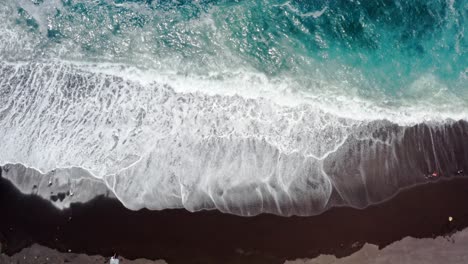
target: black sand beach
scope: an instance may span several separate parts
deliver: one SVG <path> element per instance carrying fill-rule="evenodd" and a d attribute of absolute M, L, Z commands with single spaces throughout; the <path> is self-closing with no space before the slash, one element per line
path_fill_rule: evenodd
<path fill-rule="evenodd" d="M 23 195 L 5 179 L 0 179 L 0 237 L 3 253 L 11 255 L 32 244 L 36 243 L 65 252 L 87 253 L 109 256 L 116 252 L 129 259 L 143 258 L 152 259 L 163 259 L 170 263 L 281 263 L 288 259 L 316 256 L 320 254 L 333 254 L 337 256 L 346 256 L 358 250 L 365 242 L 375 244 L 383 247 L 406 236 L 421 238 L 447 234 L 468 226 L 468 178 L 461 177 L 450 180 L 442 180 L 414 187 L 403 191 L 389 201 L 362 210 L 350 208 L 333 208 L 321 215 L 310 217 L 283 217 L 265 214 L 253 217 L 241 217 L 233 215 L 223 214 L 217 211 L 205 211 L 193 213 L 180 209 L 157 211 L 142 210 L 138 211 L 129 211 L 119 201 L 104 197 L 99 197 L 86 204 L 73 204 L 71 208 L 63 211 L 57 210 L 48 201 L 33 195 Z M 448 216 L 453 216 L 454 221 L 449 224 Z"/>

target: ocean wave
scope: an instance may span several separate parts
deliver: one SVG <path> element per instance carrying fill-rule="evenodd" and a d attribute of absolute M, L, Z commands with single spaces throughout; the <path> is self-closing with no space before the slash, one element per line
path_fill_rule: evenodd
<path fill-rule="evenodd" d="M 463 154 L 467 148 L 465 140 L 468 131 L 465 121 L 442 120 L 428 125 L 402 126 L 383 120 L 362 120 L 339 117 L 308 104 L 294 106 L 280 105 L 262 97 L 249 99 L 239 96 L 208 95 L 201 93 L 179 93 L 166 85 L 153 83 L 145 85 L 111 75 L 85 71 L 78 66 L 64 63 L 28 63 L 24 64 L 2 64 L 0 70 L 4 77 L 0 82 L 3 107 L 0 111 L 0 131 L 3 141 L 0 163 L 20 163 L 45 173 L 58 168 L 81 167 L 104 184 L 130 209 L 146 208 L 157 209 L 184 207 L 190 210 L 213 209 L 243 215 L 252 215 L 265 212 L 287 215 L 295 214 L 304 215 L 315 214 L 324 210 L 332 204 L 343 204 L 360 207 L 383 200 L 405 186 L 426 181 L 425 177 L 433 171 L 442 171 L 447 175 L 454 175 L 466 165 Z"/>

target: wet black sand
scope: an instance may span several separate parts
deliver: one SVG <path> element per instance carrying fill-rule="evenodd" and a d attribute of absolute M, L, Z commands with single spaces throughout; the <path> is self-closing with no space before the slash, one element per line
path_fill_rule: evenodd
<path fill-rule="evenodd" d="M 23 195 L 5 179 L 0 179 L 0 239 L 5 253 L 10 255 L 34 243 L 61 250 L 75 252 L 108 256 L 115 252 L 131 259 L 137 258 L 164 259 L 169 263 L 281 263 L 286 259 L 293 259 L 301 257 L 313 257 L 323 253 L 345 256 L 359 249 L 364 242 L 383 246 L 407 236 L 428 237 L 445 234 L 468 226 L 468 177 L 429 183 L 406 190 L 384 203 L 361 210 L 350 208 L 334 208 L 318 216 L 308 217 L 283 217 L 271 215 L 261 215 L 250 218 L 224 214 L 217 211 L 205 211 L 193 213 L 180 209 L 157 211 L 129 211 L 116 200 L 100 196 L 87 204 L 73 204 L 70 209 L 63 211 L 57 210 L 48 202 L 34 195 Z M 455 217 L 453 223 L 448 225 L 448 216 Z"/>

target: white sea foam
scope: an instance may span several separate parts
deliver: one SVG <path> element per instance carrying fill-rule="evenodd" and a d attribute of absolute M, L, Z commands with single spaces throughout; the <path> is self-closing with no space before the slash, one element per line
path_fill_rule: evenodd
<path fill-rule="evenodd" d="M 338 146 L 357 122 L 338 118 L 324 113 L 318 113 L 311 107 L 299 106 L 294 110 L 288 107 L 279 106 L 265 99 L 245 99 L 239 96 L 210 96 L 198 93 L 178 94 L 168 87 L 153 85 L 144 86 L 110 76 L 82 72 L 68 65 L 44 64 L 19 65 L 3 65 L 2 73 L 5 77 L 0 84 L 3 88 L 0 135 L 5 139 L 0 159 L 2 163 L 21 163 L 45 172 L 58 168 L 83 167 L 96 177 L 104 180 L 130 209 L 145 206 L 153 208 L 163 208 L 180 206 L 199 207 L 201 203 L 188 199 L 200 187 L 207 196 L 213 191 L 227 193 L 228 202 L 246 203 L 259 197 L 247 197 L 248 193 L 243 194 L 245 200 L 234 198 L 249 190 L 249 186 L 266 190 L 270 188 L 274 199 L 297 199 L 309 192 L 316 192 L 305 196 L 316 196 L 322 208 L 331 192 L 331 185 L 317 162 Z M 316 189 L 308 190 L 297 182 L 305 180 L 316 182 Z M 293 187 L 297 189 L 294 194 L 290 191 Z M 213 201 L 221 204 L 227 201 Z"/>
<path fill-rule="evenodd" d="M 468 120 L 468 105 L 464 98 L 451 93 L 447 86 L 441 82 L 432 74 L 423 75 L 418 78 L 405 89 L 402 98 L 394 99 L 381 97 L 377 98 L 367 98 L 357 95 L 349 94 L 349 91 L 358 90 L 358 87 L 353 87 L 348 80 L 316 80 L 305 85 L 313 86 L 309 89 L 293 77 L 283 76 L 275 78 L 270 78 L 261 73 L 247 70 L 224 72 L 211 72 L 203 76 L 197 75 L 180 75 L 175 72 L 163 72 L 150 69 L 142 69 L 127 65 L 107 63 L 93 64 L 78 62 L 72 62 L 76 66 L 87 71 L 115 76 L 145 85 L 149 85 L 155 83 L 167 85 L 179 93 L 201 93 L 213 96 L 234 96 L 238 95 L 244 98 L 268 100 L 278 105 L 294 108 L 303 105 L 343 118 L 352 119 L 361 121 L 386 120 L 402 125 L 412 125 L 423 122 L 442 122 L 447 119 L 456 120 Z M 335 92 L 343 90 L 342 94 Z"/>
<path fill-rule="evenodd" d="M 58 0 L 48 0 L 43 2 L 39 5 L 34 3 L 34 1 L 28 0 L 17 0 L 16 2 L 17 6 L 23 8 L 38 24 L 40 32 L 44 35 L 46 35 L 48 29 L 51 29 L 51 26 L 49 22 L 58 10 L 62 9 L 63 5 L 62 1 Z"/>
<path fill-rule="evenodd" d="M 20 163 L 46 173 L 58 168 L 83 168 L 100 181 L 105 183 L 128 208 L 137 209 L 144 207 L 155 209 L 183 207 L 193 211 L 205 208 L 216 208 L 223 211 L 245 215 L 252 215 L 263 211 L 282 214 L 319 212 L 325 208 L 331 194 L 333 182 L 323 169 L 323 161 L 338 150 L 350 135 L 371 138 L 361 127 L 369 124 L 369 118 L 344 118 L 311 103 L 289 104 L 279 97 L 226 95 L 221 90 L 201 92 L 202 84 L 213 85 L 213 80 L 199 82 L 196 90 L 182 90 L 180 84 L 188 84 L 188 80 L 172 83 L 150 78 L 145 80 L 136 70 L 132 75 L 126 67 L 123 73 L 109 75 L 111 67 L 96 67 L 90 72 L 89 64 L 51 63 L 1 64 L 1 81 L 0 134 L 3 138 L 0 164 Z M 269 80 L 258 77 L 258 86 Z M 131 80 L 126 80 L 115 75 L 123 75 Z M 135 83 L 133 77 L 144 81 Z"/>
<path fill-rule="evenodd" d="M 276 6 L 283 7 L 287 7 L 288 9 L 292 11 L 296 14 L 302 17 L 312 17 L 316 19 L 323 15 L 328 8 L 327 6 L 324 7 L 320 10 L 305 13 L 301 13 L 298 9 L 291 5 L 290 1 L 288 1 L 284 3 Z"/>

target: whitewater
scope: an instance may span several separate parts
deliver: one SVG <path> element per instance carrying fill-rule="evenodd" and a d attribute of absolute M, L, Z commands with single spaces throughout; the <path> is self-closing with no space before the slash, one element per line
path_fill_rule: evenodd
<path fill-rule="evenodd" d="M 435 172 L 441 177 L 463 176 L 468 169 L 468 57 L 465 33 L 468 5 L 467 1 L 378 1 L 371 3 L 332 1 L 297 2 L 293 1 L 153 1 L 7 0 L 0 8 L 0 155 L 1 175 L 11 181 L 24 193 L 34 193 L 50 200 L 60 209 L 74 202 L 85 202 L 99 195 L 113 195 L 131 210 L 185 208 L 191 211 L 210 209 L 246 216 L 267 213 L 286 215 L 315 215 L 333 206 L 345 205 L 361 208 L 387 199 L 403 188 L 428 181 L 427 176 Z"/>

